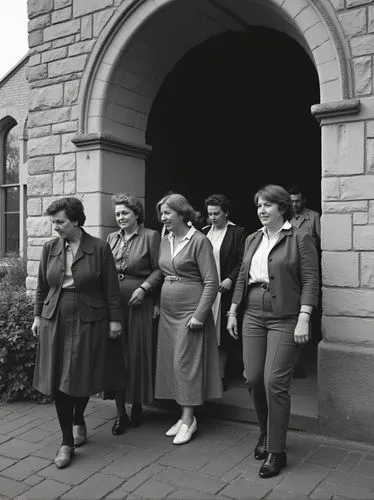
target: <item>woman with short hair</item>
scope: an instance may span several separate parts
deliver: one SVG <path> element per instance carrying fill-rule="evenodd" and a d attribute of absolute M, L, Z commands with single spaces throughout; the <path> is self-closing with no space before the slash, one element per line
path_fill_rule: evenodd
<path fill-rule="evenodd" d="M 226 327 L 226 314 L 230 307 L 232 297 L 243 256 L 245 238 L 245 234 L 243 228 L 236 225 L 228 219 L 231 206 L 229 200 L 224 194 L 218 193 L 209 196 L 205 201 L 205 208 L 211 225 L 203 227 L 202 231 L 208 238 L 211 242 L 219 280 L 219 291 L 212 308 L 217 334 L 217 339 L 219 347 L 220 365 L 220 373 L 225 390 L 227 383 L 227 372 L 231 369 L 232 372 L 236 362 L 235 355 L 237 350 L 238 344 L 228 333 Z"/>
<path fill-rule="evenodd" d="M 32 328 L 33 334 L 39 337 L 34 376 L 34 388 L 48 396 L 53 396 L 62 433 L 62 443 L 54 461 L 58 468 L 68 467 L 73 457 L 75 448 L 83 445 L 88 437 L 84 417 L 84 412 L 90 396 L 106 389 L 113 382 L 110 378 L 111 368 L 122 364 L 115 340 L 121 335 L 119 286 L 112 253 L 107 243 L 86 233 L 82 227 L 86 219 L 81 201 L 74 197 L 66 197 L 53 202 L 46 210 L 47 215 L 51 216 L 52 224 L 59 236 L 45 243 L 40 260 L 35 301 L 35 316 Z"/>
<path fill-rule="evenodd" d="M 259 471 L 260 478 L 276 477 L 287 464 L 286 439 L 290 410 L 290 382 L 302 346 L 309 341 L 310 319 L 313 308 L 317 306 L 319 289 L 318 257 L 313 239 L 310 234 L 300 232 L 289 223 L 293 212 L 290 195 L 283 187 L 276 185 L 267 185 L 255 194 L 254 200 L 262 227 L 246 239 L 244 255 L 228 316 L 227 329 L 235 339 L 238 334 L 238 325 L 237 316 L 239 306 L 244 310 L 242 332 L 244 369 L 251 391 L 260 427 L 260 436 L 254 452 L 255 458 L 264 461 Z"/>
<path fill-rule="evenodd" d="M 218 398 L 222 396 L 222 387 L 219 375 L 218 349 L 214 324 L 211 308 L 218 290 L 218 279 L 211 245 L 208 239 L 192 225 L 195 219 L 195 212 L 185 197 L 179 194 L 171 194 L 161 199 L 157 204 L 159 218 L 169 232 L 161 241 L 159 264 L 164 277 L 161 293 L 158 338 L 155 397 L 159 399 L 173 399 L 182 407 L 182 414 L 178 421 L 165 434 L 173 437 L 173 443 L 179 445 L 190 441 L 197 428 L 195 408 L 210 398 Z"/>
<path fill-rule="evenodd" d="M 159 254 L 160 236 L 158 232 L 144 227 L 144 209 L 140 200 L 129 193 L 119 193 L 112 196 L 112 200 L 116 221 L 119 227 L 118 231 L 110 233 L 107 240 L 113 253 L 120 287 L 122 322 L 123 331 L 122 342 L 123 354 L 127 368 L 126 373 L 125 389 L 117 391 L 113 388 L 105 393 L 105 398 L 114 397 L 116 401 L 117 415 L 112 428 L 113 435 L 120 435 L 125 431 L 129 424 L 136 427 L 142 424 L 142 404 L 149 404 L 153 402 L 153 320 L 158 311 L 155 307 L 157 295 L 162 279 L 162 275 L 158 262 Z M 125 402 L 132 404 L 130 420 L 126 414 Z"/>

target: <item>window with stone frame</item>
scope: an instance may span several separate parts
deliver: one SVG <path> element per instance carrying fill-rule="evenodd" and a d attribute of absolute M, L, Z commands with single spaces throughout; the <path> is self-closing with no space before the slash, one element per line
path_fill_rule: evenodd
<path fill-rule="evenodd" d="M 8 119 L 0 131 L 1 152 L 0 195 L 0 250 L 2 256 L 9 256 L 15 254 L 19 254 L 20 246 L 20 198 L 21 194 L 20 179 L 20 153 L 19 128 L 14 119 Z"/>

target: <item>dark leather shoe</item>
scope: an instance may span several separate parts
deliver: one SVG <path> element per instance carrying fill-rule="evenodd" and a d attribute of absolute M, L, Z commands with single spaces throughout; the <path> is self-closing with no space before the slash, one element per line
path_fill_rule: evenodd
<path fill-rule="evenodd" d="M 267 458 L 267 435 L 265 434 L 261 434 L 258 441 L 254 451 L 254 456 L 256 460 L 263 460 Z"/>
<path fill-rule="evenodd" d="M 132 427 L 137 427 L 141 425 L 143 421 L 143 413 L 142 406 L 140 403 L 136 403 L 132 405 L 132 407 L 130 419 L 130 423 Z"/>
<path fill-rule="evenodd" d="M 262 478 L 270 478 L 278 475 L 281 471 L 287 464 L 287 457 L 286 452 L 277 453 L 273 453 L 269 452 L 267 458 L 262 465 L 259 471 L 259 476 Z"/>
<path fill-rule="evenodd" d="M 125 415 L 119 416 L 117 414 L 117 416 L 114 423 L 112 427 L 112 434 L 116 436 L 123 434 L 126 430 L 129 425 L 129 419 L 126 413 Z"/>

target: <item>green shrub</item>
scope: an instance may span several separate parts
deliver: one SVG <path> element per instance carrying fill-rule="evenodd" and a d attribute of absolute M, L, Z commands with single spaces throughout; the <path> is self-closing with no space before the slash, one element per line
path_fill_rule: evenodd
<path fill-rule="evenodd" d="M 33 299 L 27 295 L 25 284 L 26 272 L 26 267 L 23 259 L 16 259 L 6 267 L 6 272 L 0 279 L 0 399 L 5 401 L 26 400 L 42 400 L 46 399 L 33 389 L 32 384 L 37 343 L 37 339 L 33 337 L 31 330 L 33 319 Z"/>

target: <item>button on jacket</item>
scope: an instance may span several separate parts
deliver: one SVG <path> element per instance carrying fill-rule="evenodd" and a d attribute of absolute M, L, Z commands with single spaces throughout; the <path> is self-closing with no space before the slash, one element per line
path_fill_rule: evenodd
<path fill-rule="evenodd" d="M 78 306 L 80 319 L 89 322 L 107 318 L 110 321 L 121 321 L 118 278 L 111 250 L 108 243 L 87 233 L 82 229 L 81 241 L 71 268 L 76 292 L 78 297 Z M 65 273 L 65 242 L 63 238 L 59 237 L 47 242 L 44 246 L 39 267 L 37 288 L 35 300 L 34 314 L 49 319 L 54 315 L 61 291 Z"/>
<path fill-rule="evenodd" d="M 300 312 L 300 305 L 306 305 L 317 306 L 319 289 L 319 268 L 317 252 L 312 236 L 307 233 L 299 232 L 296 228 L 292 227 L 288 230 L 283 229 L 280 238 L 269 254 L 268 261 L 269 282 L 270 288 L 273 312 L 282 316 L 295 315 Z M 238 277 L 232 301 L 236 304 L 241 304 L 247 293 L 250 267 L 253 256 L 262 239 L 263 233 L 261 229 L 247 237 L 242 265 Z"/>

